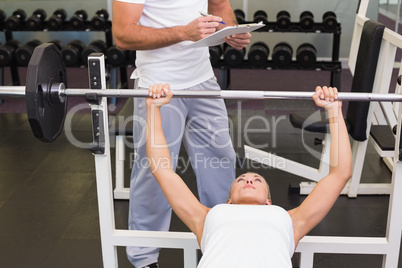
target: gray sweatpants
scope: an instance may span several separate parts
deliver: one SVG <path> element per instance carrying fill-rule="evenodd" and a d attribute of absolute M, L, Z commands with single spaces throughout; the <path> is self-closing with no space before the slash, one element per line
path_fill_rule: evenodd
<path fill-rule="evenodd" d="M 162 107 L 161 112 L 163 129 L 170 152 L 174 170 L 177 166 L 180 148 L 183 143 L 190 159 L 179 159 L 181 164 L 189 160 L 196 176 L 198 193 L 201 202 L 208 207 L 212 207 L 220 203 L 225 203 L 228 197 L 229 188 L 235 177 L 235 154 L 229 134 L 229 125 L 226 107 L 222 99 L 173 98 L 169 104 Z M 129 230 L 169 231 L 171 216 L 171 208 L 159 186 L 150 171 L 147 160 L 146 151 L 146 107 L 144 98 L 134 98 L 134 130 L 133 134 L 135 150 L 135 159 L 133 163 L 130 186 Z M 127 247 L 128 258 L 135 267 L 141 267 L 158 261 L 159 248 L 151 248 Z M 221 90 L 214 77 L 203 83 L 186 90 Z"/>

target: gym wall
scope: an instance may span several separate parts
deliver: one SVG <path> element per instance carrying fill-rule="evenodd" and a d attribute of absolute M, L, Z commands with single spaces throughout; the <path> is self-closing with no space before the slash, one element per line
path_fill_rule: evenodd
<path fill-rule="evenodd" d="M 315 22 L 321 22 L 323 14 L 328 11 L 332 11 L 336 14 L 338 22 L 341 23 L 342 31 L 340 49 L 340 60 L 345 62 L 349 56 L 350 47 L 357 8 L 359 0 L 267 0 L 230 0 L 233 9 L 242 9 L 246 14 L 247 20 L 252 21 L 254 13 L 258 10 L 264 10 L 268 15 L 268 21 L 275 21 L 277 13 L 282 10 L 286 10 L 290 13 L 292 22 L 297 22 L 302 12 L 307 10 L 313 13 Z M 283 33 L 253 33 L 252 42 L 263 41 L 272 49 L 279 41 L 286 41 L 295 49 L 299 45 L 305 42 L 313 44 L 317 50 L 317 57 L 328 59 L 331 57 L 332 47 L 332 41 L 333 35 L 329 34 Z M 367 16 L 371 19 L 378 20 L 379 0 L 370 0 Z"/>
<path fill-rule="evenodd" d="M 322 22 L 322 15 L 327 11 L 333 11 L 337 15 L 337 19 L 341 24 L 342 29 L 340 51 L 340 59 L 345 62 L 348 57 L 354 24 L 354 20 L 359 0 L 283 0 L 279 1 L 267 0 L 230 0 L 233 9 L 241 9 L 245 12 L 247 21 L 252 21 L 254 12 L 258 10 L 264 10 L 268 15 L 268 21 L 275 21 L 277 13 L 283 9 L 290 13 L 292 22 L 297 22 L 302 12 L 307 10 L 313 13 L 315 22 Z M 102 8 L 108 9 L 111 17 L 111 6 L 112 0 L 54 0 L 50 1 L 22 0 L 2 0 L 0 8 L 5 11 L 8 16 L 18 8 L 23 8 L 29 17 L 35 9 L 42 8 L 46 10 L 48 18 L 58 8 L 62 8 L 66 10 L 69 18 L 79 9 L 84 9 L 88 14 L 89 19 L 98 10 Z M 282 41 L 287 41 L 295 50 L 299 44 L 307 42 L 313 44 L 317 49 L 317 57 L 320 59 L 330 59 L 332 50 L 332 41 L 333 35 L 329 34 L 301 33 L 280 33 L 254 32 L 251 44 L 260 41 L 264 42 L 270 47 L 271 51 L 276 44 Z M 43 41 L 57 39 L 66 44 L 73 39 L 79 39 L 88 45 L 92 40 L 99 39 L 104 39 L 104 33 L 100 32 L 14 32 L 13 37 L 23 43 L 33 39 L 38 39 Z M 377 20 L 379 0 L 371 0 L 369 6 L 367 17 Z M 5 43 L 5 38 L 4 34 L 0 34 L 0 43 Z"/>
<path fill-rule="evenodd" d="M 67 21 L 77 10 L 82 9 L 86 11 L 88 15 L 88 20 L 90 20 L 97 10 L 104 8 L 104 9 L 108 9 L 108 0 L 53 0 L 49 1 L 25 0 L 1 0 L 0 9 L 6 12 L 7 16 L 10 16 L 16 9 L 23 9 L 26 13 L 28 17 L 32 15 L 32 12 L 39 8 L 45 9 L 48 19 L 56 9 L 61 8 L 67 12 Z M 34 32 L 25 31 L 21 32 L 15 31 L 13 34 L 14 39 L 19 40 L 21 44 L 33 39 L 37 39 L 44 42 L 47 40 L 54 40 L 56 39 L 62 41 L 65 45 L 72 40 L 77 39 L 82 40 L 87 46 L 92 40 L 105 39 L 105 34 L 102 32 L 90 31 L 92 32 L 74 31 L 62 31 L 44 32 L 40 31 Z M 5 35 L 0 33 L 0 43 L 5 43 Z"/>

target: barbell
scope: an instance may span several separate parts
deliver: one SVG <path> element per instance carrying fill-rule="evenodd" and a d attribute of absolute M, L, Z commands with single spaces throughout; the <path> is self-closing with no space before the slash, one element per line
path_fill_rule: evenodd
<path fill-rule="evenodd" d="M 126 98 L 133 97 L 149 97 L 148 90 L 112 89 L 90 89 L 68 88 L 66 71 L 60 51 L 53 43 L 43 43 L 35 48 L 27 68 L 26 86 L 0 86 L 0 97 L 25 97 L 26 101 L 28 119 L 32 130 L 35 137 L 44 142 L 51 142 L 55 141 L 62 131 L 66 115 L 68 98 L 80 96 L 89 99 L 108 97 Z M 225 99 L 302 99 L 311 100 L 313 92 L 283 91 L 269 91 L 211 90 L 199 91 L 201 90 L 172 90 L 175 98 L 202 98 Z M 402 102 L 402 95 L 396 94 L 362 93 L 341 92 L 337 95 L 339 100 L 358 101 L 371 101 Z"/>

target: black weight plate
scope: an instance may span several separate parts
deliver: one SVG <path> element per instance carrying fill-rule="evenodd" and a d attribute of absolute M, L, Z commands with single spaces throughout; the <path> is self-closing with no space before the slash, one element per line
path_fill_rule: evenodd
<path fill-rule="evenodd" d="M 106 21 L 109 17 L 109 14 L 107 10 L 105 9 L 101 9 L 97 11 L 96 14 L 97 15 L 101 17 L 105 18 Z"/>
<path fill-rule="evenodd" d="M 210 60 L 212 66 L 216 65 L 220 61 L 222 53 L 222 47 L 219 45 L 215 46 L 210 46 L 209 48 Z"/>
<path fill-rule="evenodd" d="M 278 12 L 277 17 L 277 27 L 282 30 L 288 29 L 290 26 L 291 25 L 290 14 L 289 12 L 283 10 L 283 11 Z"/>
<path fill-rule="evenodd" d="M 245 14 L 243 10 L 239 9 L 235 9 L 234 12 L 236 19 L 238 24 L 242 24 L 245 23 Z"/>
<path fill-rule="evenodd" d="M 101 30 L 105 27 L 106 23 L 106 21 L 103 17 L 97 16 L 93 18 L 92 17 L 91 23 L 90 21 L 91 27 L 94 30 Z"/>
<path fill-rule="evenodd" d="M 61 18 L 62 22 L 63 21 L 67 18 L 67 13 L 64 9 L 60 8 L 56 10 L 55 10 L 53 14 L 54 15 Z"/>
<path fill-rule="evenodd" d="M 75 13 L 75 15 L 76 15 L 81 18 L 82 18 L 83 21 L 86 21 L 88 17 L 87 12 L 85 10 L 81 9 L 79 11 L 78 9 Z"/>
<path fill-rule="evenodd" d="M 328 30 L 332 30 L 336 29 L 337 25 L 337 18 L 335 13 L 331 11 L 327 11 L 323 16 L 323 25 L 324 29 Z"/>
<path fill-rule="evenodd" d="M 14 55 L 15 51 L 19 46 L 19 41 L 13 39 L 9 41 L 2 46 L 0 46 L 0 66 L 6 66 L 10 64 L 14 58 Z"/>
<path fill-rule="evenodd" d="M 26 102 L 28 119 L 32 130 L 35 137 L 44 142 L 53 142 L 61 133 L 64 123 L 67 105 L 67 100 L 63 103 L 51 101 L 50 88 L 53 83 L 64 83 L 67 87 L 67 80 L 65 67 L 62 60 L 61 53 L 53 43 L 45 43 L 35 48 L 27 69 L 26 84 Z"/>
<path fill-rule="evenodd" d="M 128 58 L 128 52 L 126 51 L 120 50 L 118 49 L 114 46 L 113 46 L 109 48 L 106 53 L 106 57 L 108 64 L 112 65 L 113 66 L 122 66 L 125 64 L 126 58 L 126 53 Z"/>
<path fill-rule="evenodd" d="M 135 65 L 136 57 L 136 51 L 134 50 L 130 50 L 129 53 L 129 60 L 131 64 Z"/>
<path fill-rule="evenodd" d="M 274 64 L 275 65 L 279 68 L 286 68 L 291 64 L 292 60 L 293 49 L 292 48 L 289 44 L 285 42 L 282 42 L 277 44 L 274 48 L 272 56 L 272 60 Z"/>
<path fill-rule="evenodd" d="M 229 66 L 236 67 L 240 66 L 243 62 L 244 57 L 245 53 L 245 48 L 241 50 L 238 50 L 231 47 L 227 47 L 224 54 L 224 60 Z"/>
<path fill-rule="evenodd" d="M 264 43 L 262 42 L 255 42 L 250 48 L 248 55 L 248 59 L 251 65 L 259 68 L 264 67 L 268 59 L 269 54 L 269 50 L 268 46 Z"/>
<path fill-rule="evenodd" d="M 296 60 L 299 66 L 303 68 L 311 68 L 316 63 L 317 53 L 316 49 L 312 44 L 308 43 L 302 43 L 297 49 L 296 56 Z"/>
<path fill-rule="evenodd" d="M 0 22 L 3 22 L 6 18 L 7 17 L 5 12 L 4 11 L 0 9 Z"/>
<path fill-rule="evenodd" d="M 302 29 L 308 30 L 313 28 L 314 26 L 314 18 L 313 14 L 309 11 L 305 11 L 300 14 L 300 25 Z"/>

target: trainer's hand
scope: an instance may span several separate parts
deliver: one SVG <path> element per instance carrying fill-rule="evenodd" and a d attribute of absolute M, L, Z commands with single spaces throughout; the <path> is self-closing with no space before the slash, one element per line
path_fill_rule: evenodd
<path fill-rule="evenodd" d="M 249 33 L 245 33 L 241 34 L 231 35 L 224 38 L 225 42 L 231 46 L 232 47 L 239 50 L 242 49 L 247 46 L 250 42 L 251 34 Z"/>
<path fill-rule="evenodd" d="M 317 86 L 314 94 L 313 95 L 313 99 L 316 105 L 320 107 L 323 107 L 327 109 L 336 108 L 341 108 L 342 104 L 342 102 L 337 100 L 338 96 L 338 91 L 336 87 L 328 87 L 324 86 L 324 87 Z"/>
<path fill-rule="evenodd" d="M 157 84 L 150 86 L 148 90 L 149 94 L 149 98 L 146 98 L 146 104 L 149 105 L 153 104 L 154 105 L 158 107 L 162 106 L 169 103 L 173 95 L 173 93 L 170 89 L 170 85 L 167 83 L 164 84 L 160 83 L 161 84 Z"/>
<path fill-rule="evenodd" d="M 208 16 L 198 17 L 183 27 L 184 31 L 184 33 L 186 36 L 185 40 L 196 41 L 197 41 L 206 37 L 212 34 L 216 31 L 218 26 L 220 25 L 219 23 L 223 19 L 217 16 L 210 15 Z"/>

